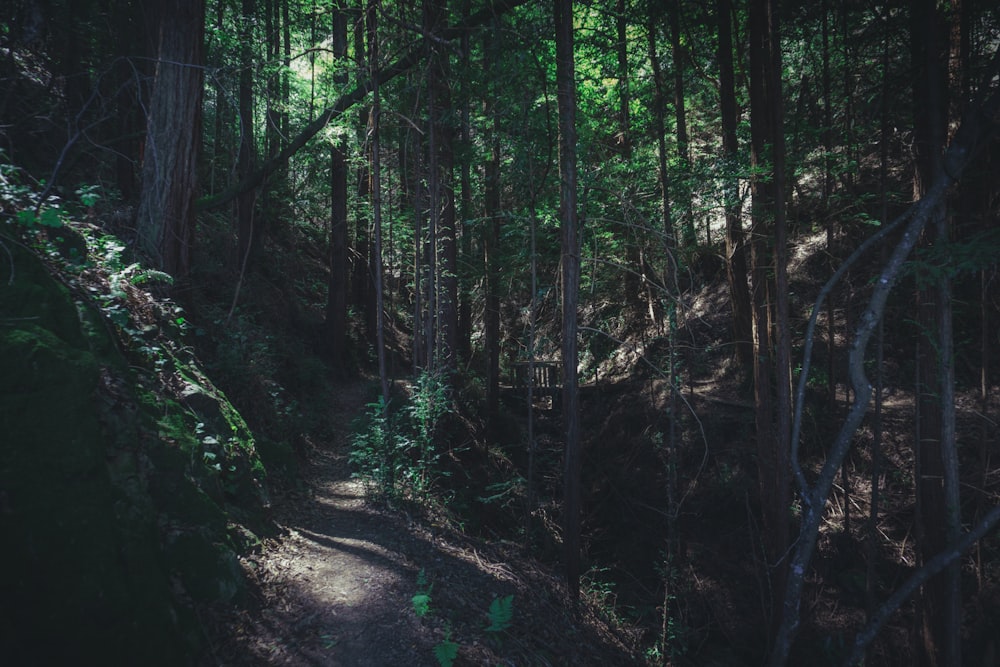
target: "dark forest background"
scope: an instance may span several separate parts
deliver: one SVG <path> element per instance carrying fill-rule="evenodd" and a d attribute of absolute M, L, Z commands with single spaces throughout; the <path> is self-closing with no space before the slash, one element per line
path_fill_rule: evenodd
<path fill-rule="evenodd" d="M 511 540 L 564 575 L 568 605 L 589 600 L 634 632 L 637 659 L 654 664 L 762 664 L 996 665 L 1000 611 L 997 349 L 1000 176 L 1000 9 L 985 0 L 890 2 L 417 0 L 181 0 L 138 2 L 12 0 L 0 12 L 0 343 L 4 351 L 0 513 L 11 561 L 1 593 L 46 612 L 2 616 L 11 637 L 88 615 L 91 603 L 56 604 L 92 593 L 76 570 L 137 571 L 165 558 L 205 600 L 226 600 L 236 557 L 269 532 L 268 496 L 295 490 L 298 463 L 333 430 L 355 429 L 352 461 L 377 501 L 439 515 L 486 540 Z M 163 576 L 151 590 L 134 577 L 97 609 L 154 608 L 120 632 L 143 634 L 186 615 Z M 330 423 L 325 401 L 358 377 L 371 378 L 371 406 L 356 424 Z M 103 520 L 63 512 L 107 498 Z M 60 576 L 21 575 L 51 556 Z M 133 656 L 157 644 L 136 640 L 120 650 Z"/>

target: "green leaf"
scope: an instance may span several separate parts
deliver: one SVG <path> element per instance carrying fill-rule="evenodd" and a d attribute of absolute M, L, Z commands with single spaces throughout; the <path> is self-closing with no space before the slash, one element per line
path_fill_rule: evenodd
<path fill-rule="evenodd" d="M 490 625 L 486 629 L 487 632 L 492 632 L 497 633 L 506 630 L 511 624 L 513 612 L 512 606 L 513 594 L 500 598 L 494 598 L 490 605 L 489 612 Z"/>
<path fill-rule="evenodd" d="M 57 228 L 62 227 L 63 223 L 58 210 L 53 208 L 46 208 L 36 222 L 42 226 L 53 228 Z"/>
<path fill-rule="evenodd" d="M 428 592 L 421 592 L 413 596 L 411 600 L 414 612 L 420 619 L 430 613 L 430 602 L 431 598 Z"/>
<path fill-rule="evenodd" d="M 36 216 L 34 210 L 29 209 L 25 210 L 17 211 L 16 218 L 19 224 L 29 228 L 33 227 L 36 221 Z"/>
<path fill-rule="evenodd" d="M 441 667 L 451 667 L 456 659 L 458 652 L 458 644 L 452 641 L 449 633 L 445 638 L 434 647 L 434 654 L 438 662 Z"/>

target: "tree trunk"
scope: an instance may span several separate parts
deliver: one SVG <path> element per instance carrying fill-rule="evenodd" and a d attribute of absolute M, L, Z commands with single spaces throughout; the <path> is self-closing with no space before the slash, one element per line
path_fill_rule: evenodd
<path fill-rule="evenodd" d="M 388 418 L 388 406 L 390 398 L 388 370 L 386 361 L 383 292 L 384 287 L 382 253 L 382 213 L 379 122 L 380 118 L 380 90 L 377 80 L 372 92 L 372 108 L 370 116 L 371 156 L 371 193 L 372 199 L 374 248 L 373 247 L 376 318 L 376 351 L 378 362 L 383 414 L 383 419 Z M 376 7 L 376 1 L 372 0 L 366 13 L 369 65 L 371 73 L 378 69 L 378 31 Z"/>
<path fill-rule="evenodd" d="M 791 501 L 789 469 L 790 403 L 790 348 L 788 317 L 784 205 L 782 103 L 777 17 L 772 0 L 750 5 L 750 56 L 752 164 L 755 176 L 752 182 L 753 212 L 753 240 L 751 245 L 756 433 L 763 528 L 763 541 L 769 587 L 769 598 L 777 604 L 783 597 L 786 562 L 783 558 L 789 539 L 789 509 Z M 769 250 L 767 239 L 774 235 L 774 253 Z M 777 613 L 770 620 L 777 628 Z M 775 279 L 771 281 L 768 274 L 774 271 Z"/>
<path fill-rule="evenodd" d="M 364 203 L 369 201 L 371 195 L 372 161 L 370 136 L 372 107 L 363 103 L 358 110 L 359 144 L 366 147 L 366 158 L 358 165 L 356 177 L 357 205 L 355 212 L 353 249 L 350 253 L 350 303 L 361 316 L 366 340 L 373 344 L 376 342 L 376 309 L 370 258 L 373 253 L 370 238 L 370 220 L 368 210 Z M 365 9 L 365 0 L 358 0 L 357 17 L 354 28 L 354 51 L 355 65 L 358 71 L 369 72 L 374 70 L 373 61 L 369 62 L 373 56 L 366 50 L 366 16 L 369 11 Z"/>
<path fill-rule="evenodd" d="M 682 224 L 684 247 L 692 248 L 697 244 L 697 240 L 691 196 L 690 167 L 691 166 L 685 97 L 684 70 L 685 53 L 681 40 L 681 0 L 673 0 L 669 7 L 669 18 L 674 80 L 674 103 L 677 152 L 679 160 L 682 184 L 679 190 L 683 217 Z M 674 187 L 676 194 L 679 188 Z"/>
<path fill-rule="evenodd" d="M 631 166 L 633 147 L 630 113 L 630 90 L 628 61 L 627 16 L 625 0 L 617 0 L 615 16 L 616 26 L 616 37 L 615 46 L 618 70 L 619 108 L 619 135 L 617 139 L 618 154 L 623 166 L 626 182 L 631 183 Z M 641 241 L 637 226 L 632 226 L 623 230 L 626 252 L 626 268 L 623 279 L 624 291 L 624 302 L 633 315 L 641 314 L 643 307 L 640 279 L 643 272 L 641 257 Z M 627 219 L 626 211 L 622 210 L 623 218 Z"/>
<path fill-rule="evenodd" d="M 255 0 L 242 0 L 240 27 L 241 53 L 241 67 L 239 79 L 239 107 L 240 141 L 237 165 L 237 175 L 241 180 L 251 173 L 255 166 L 256 158 L 255 152 L 253 106 L 253 32 L 252 28 L 256 13 Z M 240 194 L 236 203 L 237 231 L 237 250 L 236 265 L 241 271 L 245 269 L 254 234 L 254 211 L 256 190 L 250 189 Z"/>
<path fill-rule="evenodd" d="M 347 373 L 348 283 L 348 224 L 347 189 L 348 167 L 342 142 L 338 140 L 330 147 L 331 200 L 329 270 L 328 298 L 326 312 L 326 321 L 329 332 L 331 357 L 334 373 L 341 377 Z M 340 1 L 333 15 L 332 38 L 333 56 L 343 61 L 347 59 L 347 10 Z M 342 85 L 348 83 L 345 69 L 345 73 L 336 75 L 335 84 Z"/>
<path fill-rule="evenodd" d="M 453 369 L 455 365 L 455 353 L 457 346 L 458 312 L 457 251 L 456 236 L 456 214 L 454 184 L 454 126 L 445 118 L 451 115 L 450 66 L 448 52 L 435 44 L 431 49 L 429 68 L 429 110 L 432 142 L 430 147 L 431 155 L 431 211 L 432 227 L 435 231 L 433 248 L 435 273 L 432 283 L 435 287 L 436 352 L 437 359 L 444 368 Z M 447 8 L 444 0 L 427 0 L 425 4 L 426 20 L 425 28 L 430 35 L 442 32 L 447 28 Z"/>
<path fill-rule="evenodd" d="M 487 141 L 490 153 L 484 168 L 484 216 L 486 220 L 483 243 L 486 281 L 486 299 L 484 319 L 484 330 L 487 364 L 487 390 L 488 436 L 493 437 L 494 421 L 499 411 L 500 353 L 500 273 L 499 260 L 501 200 L 500 166 L 501 162 L 500 130 L 495 95 L 488 94 L 485 104 L 485 117 L 488 124 Z M 495 71 L 497 64 L 497 53 L 492 30 L 488 29 L 484 33 L 484 54 L 487 71 Z"/>
<path fill-rule="evenodd" d="M 918 445 L 916 478 L 919 550 L 924 562 L 932 558 L 960 533 L 954 403 L 954 373 L 951 357 L 951 289 L 946 267 L 941 266 L 934 277 L 918 279 L 919 367 L 921 381 L 918 390 Z M 933 0 L 924 0 L 913 4 L 913 57 L 919 72 L 914 88 L 916 167 L 914 173 L 914 199 L 925 196 L 929 184 L 936 181 L 942 169 L 941 158 L 946 141 L 948 102 L 947 50 L 942 27 L 947 27 L 943 15 Z M 955 562 L 923 586 L 920 623 L 916 631 L 918 655 L 923 666 L 961 664 L 961 609 L 960 564 Z M 948 240 L 948 222 L 943 201 L 933 211 L 926 234 L 928 244 L 946 244 Z"/>
<path fill-rule="evenodd" d="M 748 371 L 752 368 L 753 358 L 751 301 L 747 276 L 747 259 L 740 207 L 739 184 L 735 171 L 738 159 L 738 143 L 737 132 L 738 118 L 733 61 L 732 26 L 732 8 L 730 0 L 717 0 L 717 9 L 719 45 L 720 97 L 725 177 L 724 190 L 726 226 L 726 264 L 732 307 L 733 334 L 735 357 L 741 368 Z"/>
<path fill-rule="evenodd" d="M 559 117 L 560 212 L 562 232 L 562 297 L 563 415 L 566 440 L 564 470 L 563 535 L 567 581 L 571 599 L 576 602 L 579 597 L 580 561 L 581 461 L 578 401 L 578 379 L 577 310 L 580 272 L 580 252 L 577 228 L 576 109 L 576 98 L 572 0 L 554 0 L 556 36 L 556 74 Z"/>
<path fill-rule="evenodd" d="M 203 90 L 203 39 L 205 12 L 204 0 L 171 0 L 160 5 L 158 51 L 155 82 L 149 112 L 141 197 L 137 220 L 137 232 L 141 247 L 151 255 L 155 264 L 178 279 L 186 278 L 190 270 L 195 221 L 196 172 L 200 147 L 201 106 Z"/>
<path fill-rule="evenodd" d="M 460 285 L 457 340 L 457 353 L 460 360 L 467 362 L 472 358 L 472 302 L 471 285 L 474 278 L 474 271 L 470 270 L 473 258 L 473 245 L 470 224 L 473 216 L 472 167 L 471 149 L 472 145 L 471 122 L 471 47 L 469 30 L 462 33 L 461 44 L 463 82 L 461 108 L 461 178 L 460 235 L 460 248 L 462 260 L 460 266 L 459 275 Z M 463 0 L 462 11 L 462 22 L 467 25 L 471 9 L 471 0 Z"/>

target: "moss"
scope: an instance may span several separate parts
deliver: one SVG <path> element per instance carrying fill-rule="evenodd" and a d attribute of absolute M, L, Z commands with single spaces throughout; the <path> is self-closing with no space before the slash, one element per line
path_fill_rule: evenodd
<path fill-rule="evenodd" d="M 0 652 L 10 656 L 30 655 L 33 662 L 57 662 L 89 655 L 113 662 L 137 660 L 155 665 L 183 659 L 168 584 L 157 559 L 155 523 L 147 516 L 121 522 L 115 509 L 126 504 L 123 492 L 114 486 L 106 462 L 105 437 L 92 401 L 99 377 L 99 367 L 91 352 L 68 345 L 83 339 L 63 329 L 64 338 L 35 324 L 26 328 L 0 332 L 0 428 L 7 444 L 0 451 L 0 488 L 5 506 L 0 525 L 6 543 L 0 596 L 4 601 L 3 627 L 12 632 L 1 640 Z"/>
<path fill-rule="evenodd" d="M 236 551 L 260 543 L 256 534 L 274 529 L 265 516 L 264 471 L 251 433 L 242 418 L 183 347 L 162 336 L 154 342 L 169 363 L 154 363 L 139 354 L 122 355 L 133 342 L 117 342 L 107 321 L 85 298 L 74 301 L 68 289 L 50 276 L 46 266 L 23 247 L 14 246 L 15 282 L 0 286 L 0 530 L 8 546 L 0 552 L 0 655 L 19 664 L 185 664 L 195 661 L 203 646 L 201 626 L 191 604 L 238 601 L 246 588 Z M 169 393 L 178 380 L 191 391 Z M 148 367 L 135 378 L 129 364 Z"/>

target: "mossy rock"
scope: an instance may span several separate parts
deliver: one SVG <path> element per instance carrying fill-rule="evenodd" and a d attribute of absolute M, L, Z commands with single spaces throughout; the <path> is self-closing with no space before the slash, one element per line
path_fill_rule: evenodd
<path fill-rule="evenodd" d="M 114 487 L 106 462 L 105 437 L 92 402 L 101 368 L 89 350 L 79 348 L 84 338 L 68 329 L 61 315 L 45 319 L 60 327 L 59 334 L 37 325 L 0 332 L 0 429 L 6 442 L 0 451 L 0 531 L 5 537 L 0 595 L 4 602 L 0 625 L 0 654 L 36 664 L 70 663 L 99 656 L 104 663 L 176 664 L 185 658 L 167 580 L 159 563 L 155 522 L 148 516 L 119 521 L 115 509 L 122 506 L 122 493 Z"/>
<path fill-rule="evenodd" d="M 191 664 L 202 649 L 201 630 L 186 600 L 231 601 L 239 597 L 244 583 L 231 540 L 231 523 L 221 505 L 224 493 L 212 500 L 199 485 L 190 453 L 175 442 L 161 441 L 151 412 L 162 411 L 166 402 L 149 393 L 146 409 L 104 320 L 94 307 L 73 298 L 32 253 L 11 242 L 15 281 L 0 286 L 0 529 L 6 547 L 0 552 L 0 651 L 4 664 Z M 177 597 L 177 582 L 188 596 Z"/>

